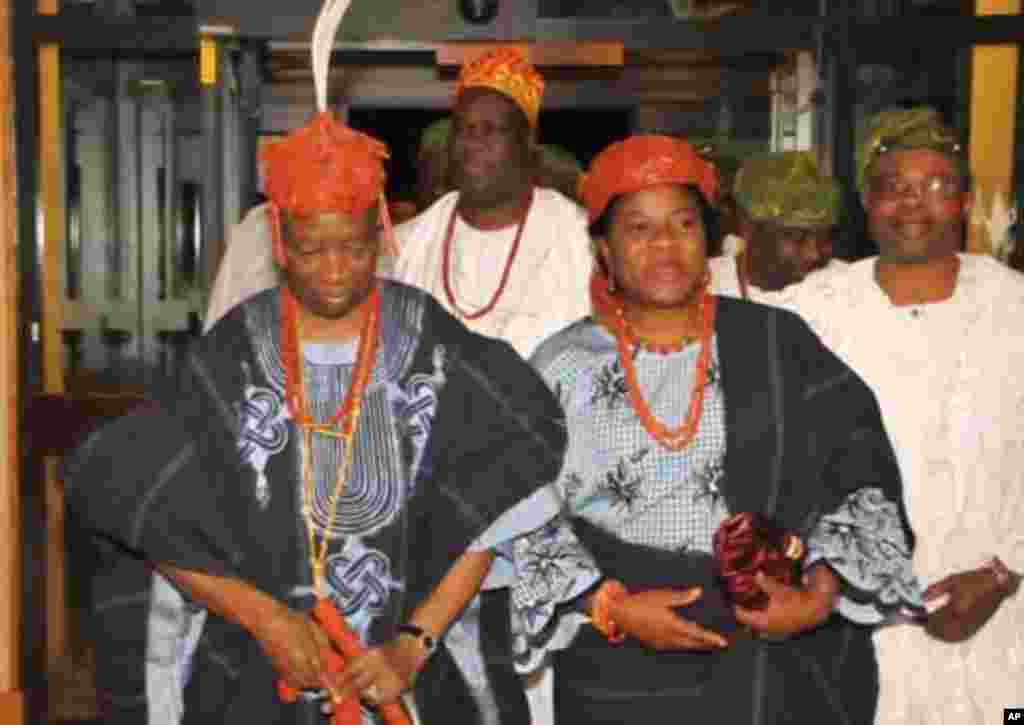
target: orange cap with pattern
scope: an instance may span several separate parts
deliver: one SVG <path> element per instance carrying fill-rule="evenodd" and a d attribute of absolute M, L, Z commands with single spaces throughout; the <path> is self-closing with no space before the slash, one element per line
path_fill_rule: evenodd
<path fill-rule="evenodd" d="M 332 211 L 356 214 L 366 211 L 382 198 L 386 177 L 383 161 L 389 156 L 386 144 L 338 122 L 330 111 L 320 113 L 308 124 L 261 150 L 260 157 L 265 173 L 265 193 L 276 207 L 282 211 L 300 216 Z"/>
<path fill-rule="evenodd" d="M 637 135 L 610 145 L 593 160 L 589 172 L 582 177 L 579 184 L 580 197 L 586 207 L 591 223 L 599 218 L 615 196 L 630 193 L 661 184 L 696 185 L 711 204 L 716 202 L 719 186 L 718 173 L 713 164 L 700 156 L 689 143 L 673 137 L 658 135 Z"/>
<path fill-rule="evenodd" d="M 477 87 L 489 88 L 509 97 L 523 110 L 527 117 L 531 127 L 536 127 L 544 88 L 544 80 L 534 66 L 529 62 L 525 53 L 515 47 L 502 47 L 486 53 L 463 66 L 460 72 L 455 95 L 456 99 L 467 89 Z"/>

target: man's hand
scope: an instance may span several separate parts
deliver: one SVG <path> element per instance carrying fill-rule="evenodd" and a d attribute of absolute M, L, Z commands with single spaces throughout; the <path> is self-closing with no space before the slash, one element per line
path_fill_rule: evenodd
<path fill-rule="evenodd" d="M 279 676 L 296 689 L 315 689 L 326 687 L 334 693 L 338 691 L 325 678 L 325 665 L 321 657 L 322 653 L 332 646 L 326 634 L 310 616 L 282 604 L 276 608 L 274 613 L 251 632 L 273 665 Z"/>
<path fill-rule="evenodd" d="M 1002 585 L 989 566 L 952 574 L 929 586 L 924 593 L 925 602 L 937 602 L 944 598 L 949 599 L 943 606 L 929 614 L 925 622 L 925 630 L 938 639 L 949 642 L 960 642 L 969 638 L 984 626 L 997 610 L 1004 599 L 1019 585 L 1020 575 L 1010 572 L 1010 586 Z"/>
<path fill-rule="evenodd" d="M 750 627 L 759 634 L 775 639 L 783 639 L 816 627 L 823 623 L 833 611 L 838 589 L 838 580 L 827 566 L 814 566 L 805 578 L 805 587 L 799 588 L 789 586 L 761 572 L 757 576 L 757 584 L 769 597 L 769 603 L 764 609 L 756 610 L 734 607 L 734 613 L 739 623 Z"/>
<path fill-rule="evenodd" d="M 330 689 L 344 697 L 360 697 L 373 706 L 395 701 L 414 684 L 417 674 L 428 658 L 428 654 L 415 638 L 399 637 L 381 646 L 370 649 L 366 654 L 350 662 L 342 673 L 332 677 Z"/>
<path fill-rule="evenodd" d="M 282 679 L 295 689 L 321 688 L 327 686 L 323 676 L 326 666 L 322 659 L 332 645 L 325 633 L 310 615 L 297 611 L 247 582 L 231 577 L 224 577 L 159 564 L 158 569 L 196 601 L 206 606 L 209 611 L 245 629 L 260 645 Z"/>
<path fill-rule="evenodd" d="M 726 647 L 728 642 L 720 635 L 681 617 L 673 610 L 692 604 L 702 595 L 700 587 L 685 590 L 659 589 L 631 594 L 612 603 L 609 610 L 610 619 L 628 636 L 635 638 L 648 647 L 658 651 L 675 650 L 692 650 L 707 651 Z"/>

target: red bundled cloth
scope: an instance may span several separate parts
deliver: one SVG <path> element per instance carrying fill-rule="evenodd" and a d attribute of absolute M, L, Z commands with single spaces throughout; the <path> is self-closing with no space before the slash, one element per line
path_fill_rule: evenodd
<path fill-rule="evenodd" d="M 762 514 L 745 512 L 733 516 L 725 520 L 713 536 L 713 552 L 724 587 L 734 604 L 749 609 L 762 609 L 768 605 L 768 597 L 756 583 L 756 575 L 760 571 L 790 586 L 796 586 L 801 577 L 801 565 L 806 549 L 799 537 L 782 529 Z"/>
<path fill-rule="evenodd" d="M 351 630 L 334 604 L 326 599 L 320 599 L 312 610 L 312 615 L 326 633 L 334 646 L 326 653 L 327 669 L 332 672 L 340 672 L 344 670 L 347 660 L 358 657 L 366 651 L 363 644 Z M 362 716 L 358 700 L 350 698 L 334 704 L 333 725 L 362 725 Z M 403 708 L 398 702 L 376 706 L 386 725 L 409 725 L 409 719 Z M 300 693 L 282 680 L 278 680 L 278 693 L 283 702 L 294 702 Z"/>

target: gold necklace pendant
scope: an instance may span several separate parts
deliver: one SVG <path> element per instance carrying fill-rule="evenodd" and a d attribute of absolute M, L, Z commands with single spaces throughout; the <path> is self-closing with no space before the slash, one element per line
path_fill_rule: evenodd
<path fill-rule="evenodd" d="M 325 574 L 325 561 L 315 559 L 310 563 L 312 564 L 313 584 L 315 594 L 318 599 L 326 597 Z"/>
<path fill-rule="evenodd" d="M 285 347 L 294 348 L 286 372 L 289 405 L 295 407 L 292 411 L 293 420 L 301 432 L 300 450 L 303 480 L 301 509 L 306 524 L 308 552 L 314 590 L 318 598 L 327 597 L 326 566 L 330 545 L 332 528 L 337 516 L 339 503 L 351 472 L 354 454 L 355 436 L 360 417 L 364 391 L 370 381 L 379 342 L 379 293 L 374 290 L 365 325 L 361 334 L 355 369 L 346 399 L 333 417 L 325 423 L 314 423 L 312 415 L 306 408 L 301 317 L 292 313 L 292 324 L 288 325 L 282 337 L 290 330 L 294 344 Z M 316 486 L 313 462 L 313 435 L 319 435 L 335 439 L 342 447 L 342 459 L 338 467 L 334 484 L 326 493 L 327 515 L 318 540 L 314 509 Z"/>

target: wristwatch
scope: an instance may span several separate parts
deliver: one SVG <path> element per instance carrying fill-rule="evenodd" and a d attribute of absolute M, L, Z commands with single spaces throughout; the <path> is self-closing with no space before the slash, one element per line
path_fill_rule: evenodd
<path fill-rule="evenodd" d="M 430 655 L 436 651 L 438 644 L 437 639 L 422 628 L 411 624 L 405 624 L 398 627 L 397 631 L 399 636 L 403 635 L 410 636 L 416 639 L 427 654 Z"/>

